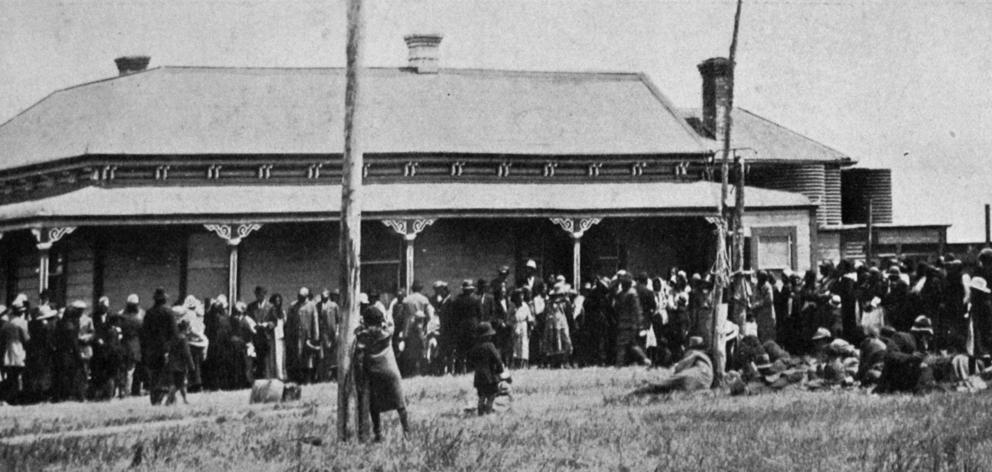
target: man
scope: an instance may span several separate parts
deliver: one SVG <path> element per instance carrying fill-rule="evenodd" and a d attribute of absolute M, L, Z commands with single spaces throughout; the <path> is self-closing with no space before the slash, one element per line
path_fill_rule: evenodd
<path fill-rule="evenodd" d="M 135 385 L 134 381 L 136 371 L 143 370 L 140 334 L 146 312 L 139 305 L 140 301 L 138 294 L 131 294 L 127 297 L 125 308 L 120 311 L 113 317 L 111 322 L 120 329 L 124 351 L 123 367 L 120 371 L 123 378 L 119 381 L 120 397 L 140 393 L 140 385 Z M 139 375 L 139 379 L 147 377 L 144 375 Z"/>
<path fill-rule="evenodd" d="M 113 398 L 120 387 L 116 382 L 122 377 L 120 373 L 123 367 L 124 351 L 121 343 L 120 328 L 113 323 L 109 314 L 110 302 L 108 297 L 102 296 L 98 301 L 93 314 L 93 325 L 95 332 L 92 344 L 93 354 L 91 362 L 91 380 L 93 391 L 93 396 L 97 399 L 108 399 Z"/>
<path fill-rule="evenodd" d="M 511 282 L 508 281 L 509 277 L 510 267 L 504 265 L 498 270 L 496 278 L 492 282 L 492 287 L 497 287 L 501 284 L 505 284 L 509 286 Z"/>
<path fill-rule="evenodd" d="M 908 296 L 909 288 L 908 284 L 902 279 L 902 273 L 897 265 L 893 265 L 887 270 L 888 279 L 883 297 L 881 299 L 881 305 L 884 310 L 886 318 L 897 331 L 908 331 L 912 325 L 913 320 L 906 307 L 906 301 Z"/>
<path fill-rule="evenodd" d="M 263 361 L 269 357 L 271 347 L 268 343 L 268 330 L 263 327 L 266 322 L 270 319 L 273 308 L 272 304 L 267 300 L 267 289 L 262 286 L 256 286 L 254 292 L 255 300 L 247 306 L 247 317 L 251 319 L 258 328 L 251 341 L 254 347 L 256 354 L 256 358 L 260 361 L 255 363 L 255 367 L 254 378 L 272 378 L 275 374 L 272 372 L 267 372 L 268 363 Z"/>
<path fill-rule="evenodd" d="M 476 287 L 471 279 L 463 280 L 461 293 L 451 303 L 451 315 L 453 319 L 455 356 L 454 373 L 461 373 L 465 371 L 467 355 L 473 344 L 473 333 L 482 316 L 481 305 L 481 300 L 475 293 Z"/>
<path fill-rule="evenodd" d="M 148 371 L 150 396 L 151 405 L 157 405 L 161 403 L 171 381 L 168 374 L 166 354 L 178 336 L 178 328 L 172 311 L 167 305 L 168 298 L 163 288 L 157 288 L 153 295 L 153 306 L 146 311 L 140 334 L 140 342 L 142 349 L 142 358 Z"/>
<path fill-rule="evenodd" d="M 421 292 L 424 286 L 418 281 L 414 281 L 411 286 L 411 293 L 401 301 L 402 313 L 401 324 L 396 325 L 396 330 L 400 335 L 400 349 L 401 353 L 399 361 L 401 374 L 405 377 L 413 376 L 422 374 L 422 368 L 427 358 L 427 326 L 434 317 L 434 309 L 429 300 Z"/>
<path fill-rule="evenodd" d="M 74 301 L 65 311 L 64 315 L 56 323 L 53 340 L 55 355 L 54 361 L 55 382 L 53 387 L 54 399 L 59 400 L 71 399 L 82 402 L 85 398 L 86 380 L 79 340 L 79 333 L 80 319 L 87 305 L 81 301 Z"/>
<path fill-rule="evenodd" d="M 319 361 L 319 356 L 316 351 L 319 346 L 315 338 L 314 324 L 316 320 L 316 310 L 310 299 L 310 291 L 306 286 L 299 289 L 297 300 L 287 309 L 285 327 L 286 360 L 288 373 L 291 380 L 298 383 L 307 383 L 312 380 L 315 369 L 315 361 Z"/>
<path fill-rule="evenodd" d="M 617 318 L 617 328 L 615 350 L 615 367 L 623 367 L 632 360 L 644 365 L 651 365 L 638 342 L 638 334 L 643 325 L 643 313 L 637 292 L 633 285 L 633 279 L 625 270 L 618 273 L 618 292 L 615 299 L 615 310 Z"/>
<path fill-rule="evenodd" d="M 532 294 L 534 289 L 534 284 L 538 281 L 537 272 L 537 264 L 532 258 L 526 261 L 524 273 L 524 277 L 519 281 L 518 285 L 528 289 Z"/>
<path fill-rule="evenodd" d="M 453 360 L 454 345 L 453 341 L 455 328 L 450 311 L 450 307 L 452 299 L 446 281 L 436 281 L 433 285 L 433 296 L 431 300 L 431 304 L 437 317 L 428 321 L 427 335 L 428 339 L 428 348 L 430 352 L 432 337 L 436 344 L 436 355 L 429 352 L 428 357 L 432 359 L 434 375 L 442 375 Z"/>

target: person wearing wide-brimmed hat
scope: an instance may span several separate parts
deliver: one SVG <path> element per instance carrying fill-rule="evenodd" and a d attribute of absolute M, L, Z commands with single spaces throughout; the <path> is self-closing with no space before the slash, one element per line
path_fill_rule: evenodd
<path fill-rule="evenodd" d="M 914 321 L 913 326 L 910 328 L 910 332 L 913 336 L 916 342 L 917 352 L 927 353 L 931 351 L 931 346 L 934 335 L 933 325 L 931 319 L 924 315 L 919 315 Z"/>
<path fill-rule="evenodd" d="M 970 291 L 967 308 L 973 333 L 972 353 L 976 359 L 985 359 L 992 355 L 992 299 L 987 279 L 977 276 L 972 278 L 969 285 Z"/>
<path fill-rule="evenodd" d="M 404 433 L 409 432 L 409 427 L 400 373 L 391 342 L 392 334 L 386 323 L 386 316 L 379 310 L 364 310 L 362 319 L 362 323 L 356 331 L 355 355 L 353 360 L 356 374 L 356 386 L 362 391 L 367 391 L 369 400 L 369 411 L 371 416 L 375 441 L 382 441 L 381 413 L 396 410 Z"/>
<path fill-rule="evenodd" d="M 469 364 L 474 371 L 473 387 L 477 389 L 478 401 L 478 412 L 480 416 L 492 412 L 495 398 L 499 392 L 500 374 L 504 373 L 505 367 L 501 360 L 500 355 L 492 341 L 496 332 L 489 322 L 481 322 L 475 330 L 475 344 L 468 354 Z"/>
<path fill-rule="evenodd" d="M 23 375 L 26 364 L 26 346 L 30 341 L 30 336 L 24 310 L 13 309 L 9 315 L 7 321 L 0 326 L 0 353 L 2 357 L 0 364 L 4 375 L 3 388 L 0 392 L 0 399 L 10 402 L 11 398 L 20 395 L 24 388 Z"/>

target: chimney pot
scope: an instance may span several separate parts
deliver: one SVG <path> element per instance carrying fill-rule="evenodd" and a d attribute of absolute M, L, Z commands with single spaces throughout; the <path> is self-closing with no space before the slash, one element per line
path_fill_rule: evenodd
<path fill-rule="evenodd" d="M 150 56 L 138 55 L 132 56 L 124 56 L 116 58 L 114 61 L 118 69 L 120 77 L 133 73 L 142 71 L 146 69 L 150 61 Z"/>
<path fill-rule="evenodd" d="M 408 47 L 409 57 L 408 66 L 416 72 L 420 74 L 436 74 L 439 70 L 439 46 L 443 38 L 441 34 L 431 33 L 433 34 L 413 34 L 405 36 L 404 39 Z"/>
<path fill-rule="evenodd" d="M 704 61 L 697 66 L 702 78 L 702 124 L 707 133 L 712 133 L 715 139 L 722 141 L 726 127 L 725 111 L 730 105 L 730 79 L 732 72 L 732 65 L 729 59 L 722 57 L 714 57 Z"/>

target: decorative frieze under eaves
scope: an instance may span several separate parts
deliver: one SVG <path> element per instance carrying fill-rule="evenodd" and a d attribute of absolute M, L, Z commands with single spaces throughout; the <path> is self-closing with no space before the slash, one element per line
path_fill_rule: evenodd
<path fill-rule="evenodd" d="M 205 160 L 147 157 L 143 158 L 88 158 L 72 163 L 62 163 L 0 172 L 0 201 L 6 202 L 37 198 L 39 194 L 58 193 L 89 185 L 167 185 L 172 184 L 187 185 L 229 183 L 243 184 L 258 183 L 300 184 L 315 183 L 338 183 L 341 178 L 341 161 L 273 156 L 269 159 L 253 158 L 217 158 Z M 365 156 L 365 176 L 367 181 L 387 183 L 400 182 L 438 182 L 477 181 L 494 182 L 603 181 L 696 181 L 705 177 L 713 164 L 701 156 L 673 157 L 578 157 L 546 158 L 529 156 L 439 157 Z"/>

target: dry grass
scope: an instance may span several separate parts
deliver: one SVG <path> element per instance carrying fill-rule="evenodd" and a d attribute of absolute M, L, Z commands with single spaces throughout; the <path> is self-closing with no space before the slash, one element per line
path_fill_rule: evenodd
<path fill-rule="evenodd" d="M 140 447 L 142 463 L 131 470 L 425 470 L 828 470 L 835 471 L 992 470 L 992 395 L 945 394 L 922 397 L 874 397 L 861 392 L 788 392 L 741 398 L 709 394 L 646 398 L 630 398 L 624 394 L 647 378 L 666 375 L 664 371 L 587 369 L 559 371 L 524 371 L 515 373 L 516 400 L 503 414 L 482 418 L 466 415 L 462 410 L 475 402 L 470 377 L 419 378 L 404 382 L 415 432 L 403 440 L 394 415 L 386 414 L 387 442 L 380 444 L 337 443 L 334 434 L 334 384 L 306 387 L 303 402 L 285 406 L 247 406 L 247 391 L 193 395 L 191 407 L 152 408 L 142 398 L 103 404 L 64 404 L 0 409 L 0 430 L 3 437 L 42 432 L 50 434 L 16 444 L 0 444 L 0 470 L 129 470 Z M 296 441 L 302 437 L 319 437 L 324 442 L 317 446 Z"/>

